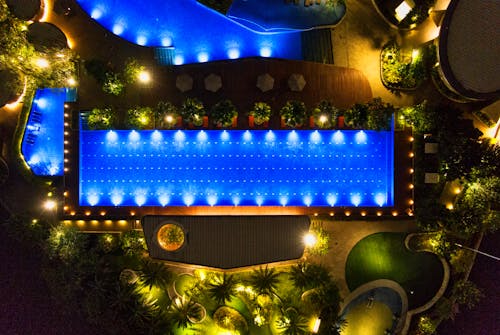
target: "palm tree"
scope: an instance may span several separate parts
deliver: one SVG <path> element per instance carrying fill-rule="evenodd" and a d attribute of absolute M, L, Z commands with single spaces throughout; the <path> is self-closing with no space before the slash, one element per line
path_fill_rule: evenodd
<path fill-rule="evenodd" d="M 271 296 L 275 295 L 278 283 L 280 282 L 279 276 L 280 274 L 273 268 L 269 269 L 267 265 L 265 268 L 260 267 L 258 270 L 254 270 L 250 276 L 249 280 L 249 284 L 254 287 L 258 294 L 266 294 Z"/>
<path fill-rule="evenodd" d="M 194 320 L 200 319 L 200 316 L 202 307 L 194 301 L 190 299 L 186 299 L 185 297 L 177 297 L 171 304 L 167 314 L 169 318 L 173 323 L 176 327 L 184 329 L 192 325 Z"/>
<path fill-rule="evenodd" d="M 141 268 L 139 276 L 144 285 L 148 287 L 151 290 L 153 286 L 157 286 L 163 289 L 166 289 L 168 285 L 173 284 L 174 275 L 168 269 L 164 264 L 147 259 L 142 261 Z"/>
<path fill-rule="evenodd" d="M 294 308 L 289 308 L 283 312 L 280 317 L 276 320 L 277 327 L 280 331 L 281 334 L 288 335 L 302 335 L 309 334 L 308 320 L 302 315 Z"/>
<path fill-rule="evenodd" d="M 327 268 L 322 265 L 311 263 L 301 262 L 296 265 L 292 266 L 289 272 L 289 277 L 293 282 L 295 287 L 299 289 L 304 290 L 311 289 L 328 283 L 331 281 L 331 277 Z"/>
<path fill-rule="evenodd" d="M 220 305 L 225 304 L 227 300 L 229 303 L 232 299 L 232 297 L 236 295 L 236 289 L 237 281 L 233 275 L 229 275 L 225 273 L 217 278 L 216 278 L 214 283 L 210 283 L 209 286 L 208 291 L 211 297 Z"/>

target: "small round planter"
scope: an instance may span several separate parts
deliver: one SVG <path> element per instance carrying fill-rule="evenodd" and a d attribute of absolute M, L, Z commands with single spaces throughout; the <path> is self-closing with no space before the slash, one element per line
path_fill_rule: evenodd
<path fill-rule="evenodd" d="M 159 246 L 163 249 L 170 252 L 177 251 L 184 245 L 185 239 L 185 233 L 181 226 L 174 223 L 166 223 L 158 229 L 157 236 L 157 241 Z"/>

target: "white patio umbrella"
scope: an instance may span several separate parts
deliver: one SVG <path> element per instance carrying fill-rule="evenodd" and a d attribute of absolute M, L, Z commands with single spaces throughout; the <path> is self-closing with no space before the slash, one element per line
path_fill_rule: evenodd
<path fill-rule="evenodd" d="M 193 79 L 190 75 L 186 74 L 180 74 L 182 75 L 178 75 L 176 79 L 176 87 L 182 92 L 186 92 L 192 89 L 193 85 Z"/>
<path fill-rule="evenodd" d="M 295 91 L 298 92 L 302 91 L 306 84 L 306 82 L 303 75 L 301 74 L 293 74 L 289 77 L 288 81 L 288 85 L 291 91 Z"/>
<path fill-rule="evenodd" d="M 222 86 L 222 80 L 220 76 L 212 73 L 206 77 L 205 77 L 204 81 L 205 89 L 212 92 L 217 92 Z"/>
<path fill-rule="evenodd" d="M 270 75 L 267 73 L 263 74 L 262 74 L 257 77 L 257 82 L 256 86 L 263 92 L 266 92 L 273 89 L 274 85 L 274 78 Z"/>

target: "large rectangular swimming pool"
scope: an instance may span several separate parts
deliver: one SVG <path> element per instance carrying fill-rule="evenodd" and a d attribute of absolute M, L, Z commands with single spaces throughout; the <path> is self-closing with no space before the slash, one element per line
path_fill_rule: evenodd
<path fill-rule="evenodd" d="M 84 206 L 343 206 L 375 207 L 394 206 L 394 131 L 314 130 L 230 130 L 110 131 L 80 130 L 79 205 Z"/>

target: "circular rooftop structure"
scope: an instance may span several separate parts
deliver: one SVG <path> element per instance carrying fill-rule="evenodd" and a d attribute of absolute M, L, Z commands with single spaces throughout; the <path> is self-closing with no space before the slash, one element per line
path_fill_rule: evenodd
<path fill-rule="evenodd" d="M 500 1 L 494 0 L 452 0 L 444 18 L 439 44 L 440 63 L 444 74 L 449 84 L 457 91 L 464 96 L 475 99 L 494 99 L 500 95 L 500 68 L 499 64 L 500 46 L 498 42 L 500 38 L 500 31 L 497 26 L 500 21 Z"/>

